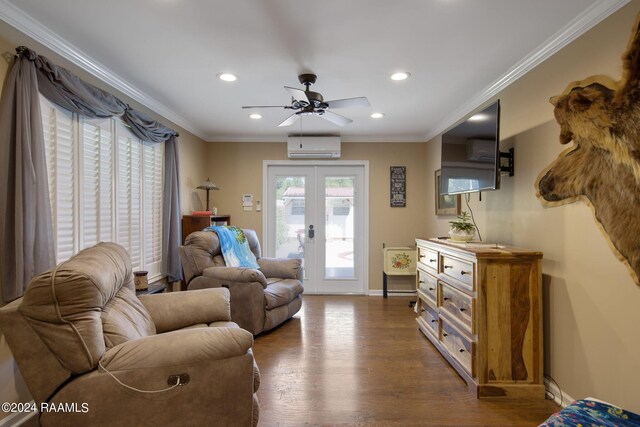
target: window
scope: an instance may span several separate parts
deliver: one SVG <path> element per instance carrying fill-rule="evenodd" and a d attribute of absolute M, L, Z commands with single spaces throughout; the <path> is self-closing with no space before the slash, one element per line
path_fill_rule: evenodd
<path fill-rule="evenodd" d="M 133 135 L 119 119 L 89 119 L 67 111 L 41 97 L 42 116 L 57 262 L 62 262 L 80 250 L 102 241 L 114 241 L 125 247 L 131 256 L 133 270 L 147 270 L 151 279 L 159 276 L 162 270 L 162 204 L 164 144 L 145 143 Z"/>
<path fill-rule="evenodd" d="M 333 215 L 336 216 L 348 216 L 350 211 L 350 207 L 348 206 L 334 206 L 333 209 Z"/>
<path fill-rule="evenodd" d="M 293 199 L 291 202 L 291 215 L 305 215 L 305 203 L 304 199 Z"/>

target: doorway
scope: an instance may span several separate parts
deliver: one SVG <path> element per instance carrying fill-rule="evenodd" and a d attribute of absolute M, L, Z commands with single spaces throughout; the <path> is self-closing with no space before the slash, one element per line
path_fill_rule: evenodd
<path fill-rule="evenodd" d="M 304 279 L 305 293 L 315 294 L 365 294 L 368 274 L 368 162 L 325 161 L 316 163 L 310 162 L 264 162 L 264 196 L 263 239 L 267 257 L 302 258 L 305 275 Z"/>

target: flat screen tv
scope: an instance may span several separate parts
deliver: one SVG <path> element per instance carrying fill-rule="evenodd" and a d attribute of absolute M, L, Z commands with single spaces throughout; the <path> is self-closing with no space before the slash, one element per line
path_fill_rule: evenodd
<path fill-rule="evenodd" d="M 499 189 L 500 165 L 499 138 L 499 125 L 500 109 L 499 100 L 492 104 L 446 132 L 442 135 L 441 156 L 441 194 L 455 194 L 493 190 Z"/>

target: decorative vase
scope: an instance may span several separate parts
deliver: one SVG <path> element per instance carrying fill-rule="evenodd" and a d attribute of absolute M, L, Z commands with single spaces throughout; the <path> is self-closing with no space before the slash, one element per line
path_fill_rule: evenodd
<path fill-rule="evenodd" d="M 466 231 L 457 229 L 450 227 L 449 231 L 449 235 L 451 240 L 457 242 L 468 242 L 472 241 L 475 237 L 475 228 L 471 229 L 470 231 Z"/>
<path fill-rule="evenodd" d="M 147 279 L 148 272 L 146 271 L 135 271 L 133 272 L 134 278 L 135 290 L 147 290 L 148 288 L 148 277 Z"/>

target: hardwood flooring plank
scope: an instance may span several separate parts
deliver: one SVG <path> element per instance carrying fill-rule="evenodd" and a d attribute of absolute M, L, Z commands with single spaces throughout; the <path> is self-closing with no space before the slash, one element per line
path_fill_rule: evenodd
<path fill-rule="evenodd" d="M 417 328 L 413 311 L 408 306 L 409 297 L 384 298 L 360 296 L 326 296 L 304 295 L 302 310 L 294 318 L 272 331 L 255 337 L 254 352 L 263 379 L 257 395 L 261 403 L 259 427 L 339 426 L 405 427 L 424 426 L 536 426 L 559 409 L 552 402 L 543 400 L 488 399 L 478 400 L 468 393 L 466 384 Z"/>

